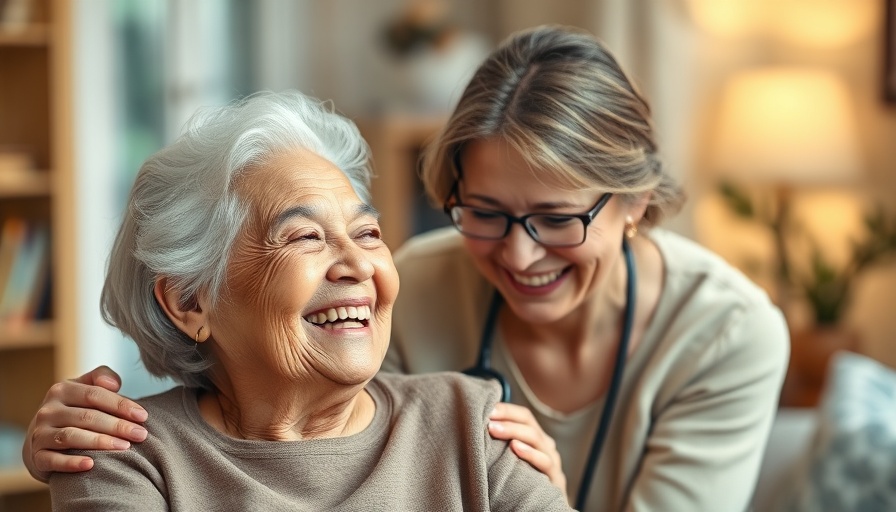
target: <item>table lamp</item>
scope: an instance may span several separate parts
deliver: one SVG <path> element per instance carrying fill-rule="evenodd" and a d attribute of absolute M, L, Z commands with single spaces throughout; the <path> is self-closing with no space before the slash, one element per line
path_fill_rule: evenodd
<path fill-rule="evenodd" d="M 775 213 L 770 223 L 773 232 L 777 261 L 778 301 L 784 301 L 791 276 L 785 240 L 792 190 L 797 187 L 837 185 L 852 181 L 861 168 L 856 135 L 853 107 L 846 85 L 833 73 L 819 69 L 788 67 L 771 67 L 739 72 L 727 84 L 722 93 L 715 142 L 712 146 L 712 165 L 722 176 L 735 182 L 765 185 L 774 188 L 776 199 Z"/>

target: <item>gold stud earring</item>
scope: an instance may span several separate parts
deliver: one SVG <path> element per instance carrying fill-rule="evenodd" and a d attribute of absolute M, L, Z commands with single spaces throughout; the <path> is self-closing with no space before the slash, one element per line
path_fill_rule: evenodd
<path fill-rule="evenodd" d="M 631 216 L 627 216 L 625 223 L 625 236 L 630 239 L 636 236 L 638 232 L 638 225 L 634 221 Z"/>

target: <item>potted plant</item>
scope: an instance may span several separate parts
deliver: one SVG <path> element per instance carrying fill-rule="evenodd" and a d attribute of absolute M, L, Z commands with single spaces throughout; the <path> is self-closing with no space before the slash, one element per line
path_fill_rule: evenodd
<path fill-rule="evenodd" d="M 850 247 L 849 256 L 845 264 L 836 265 L 825 255 L 820 246 L 802 226 L 790 218 L 788 201 L 779 201 L 776 208 L 771 208 L 756 201 L 741 189 L 730 183 L 723 183 L 719 190 L 726 204 L 737 216 L 764 224 L 772 231 L 778 247 L 777 278 L 785 289 L 794 291 L 797 298 L 804 300 L 811 314 L 812 321 L 807 327 L 795 328 L 791 324 L 791 363 L 782 396 L 782 403 L 797 406 L 814 406 L 822 389 L 828 361 L 836 350 L 858 351 L 860 345 L 857 333 L 844 324 L 843 320 L 854 294 L 858 276 L 876 264 L 896 255 L 896 218 L 879 206 L 864 216 L 864 235 L 849 241 Z M 801 237 L 808 242 L 809 252 L 801 262 L 788 250 L 787 241 Z M 787 304 L 778 304 L 786 309 Z"/>

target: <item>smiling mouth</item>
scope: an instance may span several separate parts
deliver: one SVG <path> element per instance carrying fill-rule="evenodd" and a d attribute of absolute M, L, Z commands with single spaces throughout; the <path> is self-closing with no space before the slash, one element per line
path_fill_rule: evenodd
<path fill-rule="evenodd" d="M 537 275 L 523 275 L 511 272 L 508 272 L 514 281 L 519 284 L 530 287 L 542 287 L 550 284 L 556 281 L 565 273 L 566 269 L 555 271 Z"/>
<path fill-rule="evenodd" d="M 371 314 L 370 306 L 350 306 L 344 307 L 330 308 L 326 310 L 310 314 L 304 317 L 305 320 L 312 324 L 325 329 L 339 329 L 362 328 L 368 325 Z"/>

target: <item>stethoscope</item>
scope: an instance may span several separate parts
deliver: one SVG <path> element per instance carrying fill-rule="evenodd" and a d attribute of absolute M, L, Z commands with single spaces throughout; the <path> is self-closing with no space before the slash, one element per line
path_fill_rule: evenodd
<path fill-rule="evenodd" d="M 624 238 L 622 246 L 627 271 L 626 298 L 623 324 L 610 385 L 596 434 L 592 444 L 576 502 L 576 510 L 583 510 L 589 489 L 610 424 L 623 375 L 634 318 L 636 298 L 636 271 L 633 256 L 628 242 Z M 501 402 L 510 402 L 511 392 L 509 382 L 501 373 L 491 367 L 492 343 L 498 312 L 504 299 L 496 290 L 491 301 L 482 333 L 476 366 L 463 370 L 464 374 L 486 379 L 494 379 L 500 384 L 502 391 Z"/>

